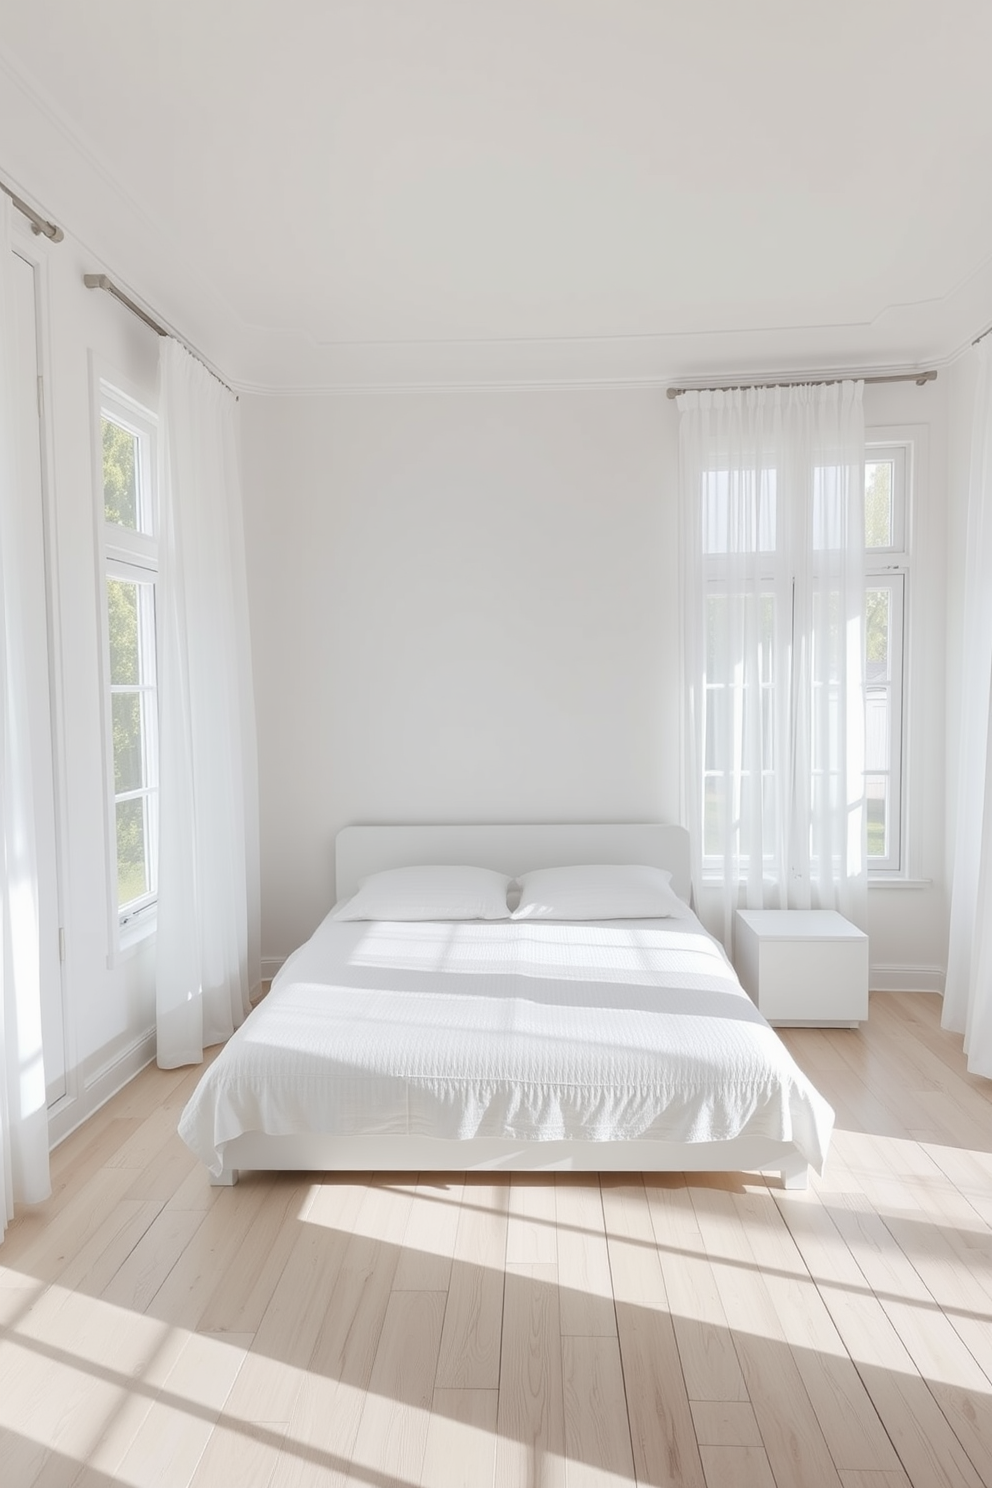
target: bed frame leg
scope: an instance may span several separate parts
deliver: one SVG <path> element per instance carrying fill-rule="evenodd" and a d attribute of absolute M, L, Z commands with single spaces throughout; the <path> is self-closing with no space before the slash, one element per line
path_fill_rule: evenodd
<path fill-rule="evenodd" d="M 806 1190 L 808 1186 L 808 1165 L 804 1163 L 800 1166 L 780 1170 L 780 1175 L 783 1187 L 788 1190 Z"/>
<path fill-rule="evenodd" d="M 211 1186 L 233 1186 L 238 1183 L 239 1174 L 239 1170 L 226 1168 L 218 1175 L 210 1174 L 209 1181 Z"/>

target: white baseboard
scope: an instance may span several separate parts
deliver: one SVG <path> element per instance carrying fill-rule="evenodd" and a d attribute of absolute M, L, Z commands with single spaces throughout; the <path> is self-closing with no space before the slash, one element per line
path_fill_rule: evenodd
<path fill-rule="evenodd" d="M 137 1038 L 118 1054 L 89 1072 L 81 1070 L 76 1092 L 59 1103 L 49 1116 L 49 1141 L 52 1148 L 58 1145 L 132 1079 L 156 1057 L 156 1032 L 152 1029 Z"/>
<path fill-rule="evenodd" d="M 889 964 L 869 966 L 869 984 L 872 991 L 884 991 L 931 992 L 943 995 L 946 975 L 945 967 Z"/>
<path fill-rule="evenodd" d="M 263 957 L 261 961 L 261 974 L 263 981 L 270 981 L 274 977 L 284 964 L 287 957 L 283 956 L 281 957 Z"/>

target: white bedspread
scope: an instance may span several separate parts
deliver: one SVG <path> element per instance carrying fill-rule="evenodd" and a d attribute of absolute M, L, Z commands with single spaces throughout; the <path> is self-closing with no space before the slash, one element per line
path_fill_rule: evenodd
<path fill-rule="evenodd" d="M 225 1143 L 245 1132 L 402 1135 L 460 1138 L 716 1141 L 748 1135 L 793 1142 L 810 1164 L 822 1169 L 834 1115 L 743 991 L 723 953 L 687 908 L 684 919 L 572 923 L 536 922 L 323 922 L 310 940 L 287 960 L 268 994 L 210 1066 L 181 1116 L 179 1133 L 214 1174 L 221 1173 Z"/>

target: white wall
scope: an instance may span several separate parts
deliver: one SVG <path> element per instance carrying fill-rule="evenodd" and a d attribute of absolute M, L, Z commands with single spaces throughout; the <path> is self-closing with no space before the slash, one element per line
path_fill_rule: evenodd
<path fill-rule="evenodd" d="M 16 246 L 36 262 L 40 318 L 46 453 L 45 492 L 52 641 L 52 693 L 55 715 L 57 792 L 60 810 L 60 922 L 64 929 L 66 957 L 62 977 L 68 1094 L 53 1110 L 51 1128 L 54 1139 L 69 1130 L 154 1053 L 153 939 L 110 964 L 107 862 L 108 830 L 99 615 L 103 600 L 98 551 L 98 521 L 94 479 L 94 432 L 90 371 L 91 357 L 137 396 L 154 406 L 157 383 L 157 336 L 105 294 L 85 289 L 81 276 L 104 268 L 68 237 L 58 246 L 32 236 L 16 217 Z M 49 678 L 35 677 L 36 686 L 48 686 Z"/>
<path fill-rule="evenodd" d="M 680 819 L 680 701 L 676 410 L 661 391 L 457 391 L 414 395 L 246 399 L 243 403 L 248 547 L 260 747 L 264 958 L 270 971 L 315 925 L 333 898 L 332 845 L 335 832 L 348 822 Z M 946 957 L 943 687 L 945 396 L 941 380 L 923 388 L 905 384 L 866 388 L 867 425 L 912 429 L 918 437 L 908 749 L 910 888 L 872 888 L 868 900 L 874 984 L 940 989 Z"/>
<path fill-rule="evenodd" d="M 260 747 L 264 958 L 276 962 L 312 930 L 333 899 L 332 846 L 337 829 L 355 821 L 569 821 L 679 819 L 679 667 L 678 532 L 671 476 L 677 457 L 677 424 L 662 391 L 455 391 L 407 395 L 243 399 L 248 551 Z"/>

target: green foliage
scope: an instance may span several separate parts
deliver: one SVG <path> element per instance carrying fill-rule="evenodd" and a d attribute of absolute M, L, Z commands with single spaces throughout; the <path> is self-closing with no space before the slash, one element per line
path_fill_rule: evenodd
<path fill-rule="evenodd" d="M 892 541 L 892 482 L 893 468 L 890 460 L 866 463 L 865 502 L 866 547 L 889 547 Z"/>
<path fill-rule="evenodd" d="M 118 879 L 118 906 L 121 910 L 147 892 L 145 841 L 143 803 L 141 798 L 117 803 L 116 814 L 117 861 Z"/>
<path fill-rule="evenodd" d="M 107 587 L 110 658 L 110 680 L 113 685 L 135 685 L 139 684 L 138 599 L 137 583 L 128 580 L 108 579 Z"/>
<path fill-rule="evenodd" d="M 134 435 L 109 419 L 103 418 L 102 423 L 103 449 L 103 483 L 106 520 L 133 529 L 137 529 L 137 484 L 135 455 L 137 442 Z"/>
<path fill-rule="evenodd" d="M 867 806 L 867 854 L 869 858 L 876 857 L 885 857 L 885 823 L 886 803 L 884 799 L 868 797 Z"/>
<path fill-rule="evenodd" d="M 869 662 L 884 662 L 888 659 L 890 590 L 886 588 L 868 589 L 866 597 L 866 657 Z"/>
<path fill-rule="evenodd" d="M 115 781 L 115 792 L 120 793 L 140 789 L 144 783 L 143 779 L 141 709 L 140 697 L 136 692 L 114 693 L 112 700 L 112 716 Z"/>

